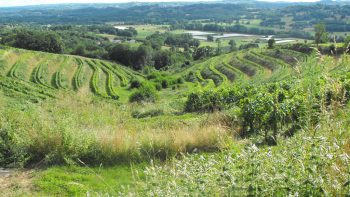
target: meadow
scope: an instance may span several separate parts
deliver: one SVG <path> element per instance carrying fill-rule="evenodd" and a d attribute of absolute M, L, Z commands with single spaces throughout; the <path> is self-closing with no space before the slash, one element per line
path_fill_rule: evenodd
<path fill-rule="evenodd" d="M 23 196 L 29 193 L 33 195 L 114 195 L 157 196 L 186 194 L 195 195 L 253 195 L 262 194 L 289 195 L 293 194 L 306 195 L 325 195 L 349 193 L 348 180 L 348 143 L 347 102 L 349 98 L 349 57 L 345 55 L 336 58 L 323 55 L 316 51 L 305 53 L 286 47 L 279 47 L 274 49 L 252 49 L 224 54 L 215 57 L 197 61 L 187 66 L 179 66 L 166 71 L 135 72 L 121 65 L 106 61 L 67 55 L 60 55 L 9 48 L 1 48 L 1 91 L 0 100 L 1 156 L 1 166 L 30 170 L 14 170 L 10 177 L 0 180 L 7 183 L 2 188 L 6 194 Z M 143 96 L 144 91 L 155 93 L 153 102 L 130 102 L 134 94 Z"/>

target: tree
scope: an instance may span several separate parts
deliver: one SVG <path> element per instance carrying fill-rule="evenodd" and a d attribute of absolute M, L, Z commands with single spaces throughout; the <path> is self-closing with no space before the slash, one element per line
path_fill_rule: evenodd
<path fill-rule="evenodd" d="M 185 44 L 184 45 L 184 51 L 186 52 L 190 50 L 189 44 L 187 43 Z"/>
<path fill-rule="evenodd" d="M 214 41 L 214 37 L 211 35 L 207 35 L 207 41 L 213 42 Z"/>
<path fill-rule="evenodd" d="M 268 41 L 268 47 L 269 49 L 273 49 L 275 44 L 276 43 L 274 38 L 270 38 Z"/>
<path fill-rule="evenodd" d="M 216 40 L 217 44 L 217 55 L 220 55 L 222 51 L 221 48 L 221 40 L 219 39 Z"/>
<path fill-rule="evenodd" d="M 320 24 L 315 25 L 314 30 L 315 28 L 315 42 L 318 47 L 319 43 L 323 43 L 327 42 L 328 38 L 328 33 L 326 31 L 326 27 L 325 25 L 320 23 Z"/>
<path fill-rule="evenodd" d="M 132 56 L 132 52 L 131 54 L 132 49 L 131 49 L 130 45 L 126 44 L 116 44 L 111 50 L 109 54 L 110 58 L 111 59 L 125 65 L 131 65 L 130 57 Z"/>
<path fill-rule="evenodd" d="M 15 33 L 7 35 L 2 38 L 1 43 L 7 45 L 19 48 L 27 49 L 32 50 L 48 52 L 53 53 L 62 53 L 64 49 L 64 46 L 61 37 L 57 34 L 53 32 L 47 31 L 36 31 L 21 29 L 19 30 L 15 30 Z"/>
<path fill-rule="evenodd" d="M 232 51 L 236 51 L 237 50 L 237 46 L 235 40 L 230 40 L 229 43 L 231 52 Z"/>
<path fill-rule="evenodd" d="M 152 63 L 153 50 L 151 46 L 147 45 L 140 45 L 134 55 L 134 59 L 136 60 L 134 64 L 134 68 L 138 70 L 142 69 L 144 66 L 151 65 Z"/>
<path fill-rule="evenodd" d="M 78 45 L 74 52 L 75 55 L 84 56 L 85 54 L 85 46 L 83 45 Z"/>
<path fill-rule="evenodd" d="M 156 69 L 160 69 L 167 66 L 171 65 L 172 61 L 171 56 L 171 52 L 167 50 L 160 50 L 162 51 L 158 51 L 155 53 L 154 60 L 154 66 Z"/>
<path fill-rule="evenodd" d="M 213 56 L 214 54 L 214 49 L 212 47 L 208 46 L 203 46 L 205 47 L 200 47 L 195 50 L 192 56 L 193 56 L 193 59 L 196 60 L 206 57 Z"/>

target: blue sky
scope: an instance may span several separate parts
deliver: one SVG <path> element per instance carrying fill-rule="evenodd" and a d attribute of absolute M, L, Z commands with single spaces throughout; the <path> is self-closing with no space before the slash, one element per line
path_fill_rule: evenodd
<path fill-rule="evenodd" d="M 170 2 L 175 1 L 179 2 L 180 1 L 184 2 L 189 1 L 193 2 L 196 1 L 203 1 L 203 0 L 0 0 L 0 6 L 19 6 L 28 5 L 49 4 L 70 3 L 120 3 L 133 1 L 144 2 Z M 264 0 L 267 1 L 271 1 L 271 2 L 275 1 L 296 2 L 314 2 L 319 0 Z M 208 1 L 209 0 L 205 0 L 204 1 Z"/>

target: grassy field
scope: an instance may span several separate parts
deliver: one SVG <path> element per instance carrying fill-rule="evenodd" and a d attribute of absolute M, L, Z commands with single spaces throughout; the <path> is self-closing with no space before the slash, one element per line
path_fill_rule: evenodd
<path fill-rule="evenodd" d="M 193 196 L 230 195 L 254 195 L 260 194 L 289 195 L 298 192 L 302 195 L 319 195 L 321 190 L 326 195 L 350 193 L 348 186 L 349 172 L 345 153 L 349 155 L 347 114 L 349 107 L 342 101 L 346 95 L 349 66 L 349 57 L 345 55 L 336 59 L 332 57 L 321 56 L 316 53 L 306 54 L 288 49 L 256 49 L 234 52 L 195 62 L 187 67 L 180 67 L 164 72 L 156 72 L 156 79 L 147 80 L 148 76 L 110 62 L 74 56 L 57 55 L 8 48 L 0 50 L 0 151 L 1 165 L 15 168 L 9 178 L 0 177 L 1 189 L 6 196 L 47 195 L 77 196 L 94 195 L 172 196 L 189 194 Z M 306 110 L 302 117 L 307 121 L 292 134 L 286 135 L 282 133 L 284 121 L 280 122 L 279 140 L 276 146 L 267 146 L 262 139 L 265 134 L 261 133 L 242 137 L 244 130 L 245 112 L 251 109 L 258 109 L 253 113 L 260 113 L 254 123 L 264 128 L 272 124 L 258 121 L 270 121 L 265 117 L 272 102 L 263 99 L 275 97 L 286 101 L 278 105 L 278 110 L 285 110 L 281 115 L 290 113 L 289 108 L 309 106 L 321 106 L 317 112 Z M 156 92 L 158 99 L 155 103 L 129 103 L 129 96 L 137 91 L 129 88 L 132 79 L 155 86 L 164 79 L 175 80 L 180 78 L 185 82 L 172 84 Z M 191 93 L 207 101 L 194 105 L 206 109 L 224 104 L 218 99 L 233 95 L 239 97 L 240 91 L 247 91 L 240 102 L 233 107 L 216 110 L 212 113 L 186 110 Z M 313 121 L 315 114 L 319 119 L 316 125 Z M 249 108 L 250 104 L 261 106 L 257 108 Z M 234 97 L 226 103 L 235 101 Z M 226 92 L 232 89 L 236 92 Z M 290 129 L 291 122 L 286 127 Z M 276 91 L 270 90 L 277 87 Z"/>

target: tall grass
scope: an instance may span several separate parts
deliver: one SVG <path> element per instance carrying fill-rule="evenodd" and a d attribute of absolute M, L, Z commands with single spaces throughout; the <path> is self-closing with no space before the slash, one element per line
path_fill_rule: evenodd
<path fill-rule="evenodd" d="M 248 141 L 229 150 L 218 153 L 206 155 L 200 154 L 184 156 L 181 160 L 176 160 L 166 165 L 153 165 L 146 168 L 145 173 L 146 178 L 137 180 L 137 186 L 131 189 L 126 190 L 124 194 L 135 196 L 256 196 L 345 196 L 350 194 L 349 180 L 350 176 L 349 159 L 350 152 L 349 143 L 349 124 L 345 122 L 349 117 L 349 109 L 338 110 L 334 113 L 330 112 L 323 118 L 316 132 L 312 129 L 301 132 L 273 147 L 258 147 Z"/>
<path fill-rule="evenodd" d="M 17 156 L 5 162 L 6 165 L 24 166 L 56 164 L 75 164 L 79 159 L 90 165 L 107 164 L 114 164 L 132 161 L 142 161 L 156 159 L 166 159 L 174 155 L 203 149 L 208 150 L 218 149 L 225 145 L 224 141 L 229 138 L 227 131 L 219 125 L 201 125 L 201 118 L 184 118 L 183 123 L 179 123 L 177 116 L 171 114 L 160 117 L 149 118 L 145 120 L 132 118 L 130 106 L 126 105 L 119 106 L 113 103 L 106 103 L 91 99 L 81 92 L 82 97 L 73 99 L 68 95 L 62 96 L 62 100 L 49 101 L 41 104 L 13 103 L 6 98 L 2 97 L 6 102 L 5 107 L 1 108 L 0 123 L 1 133 L 11 137 L 7 143 L 12 144 L 8 149 Z"/>

